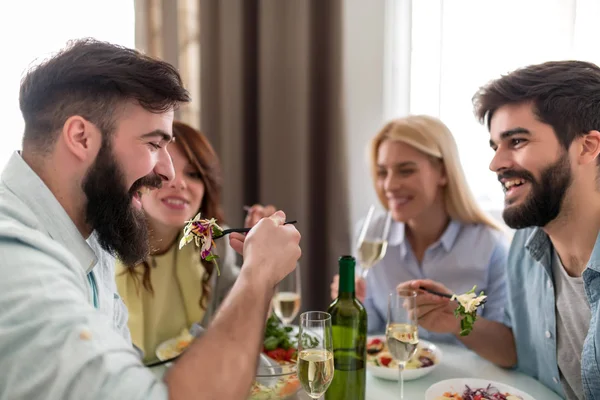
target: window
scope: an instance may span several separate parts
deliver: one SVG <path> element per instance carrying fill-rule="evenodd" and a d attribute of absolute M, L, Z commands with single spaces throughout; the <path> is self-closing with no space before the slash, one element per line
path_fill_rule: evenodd
<path fill-rule="evenodd" d="M 424 1 L 388 0 L 392 16 L 387 32 L 390 52 L 388 59 L 388 85 L 393 93 L 387 96 L 388 115 L 429 114 L 438 117 L 447 124 L 455 136 L 459 149 L 462 164 L 472 190 L 480 203 L 486 210 L 495 211 L 503 209 L 503 194 L 495 176 L 488 168 L 493 152 L 489 150 L 487 130 L 477 122 L 473 114 L 471 99 L 478 88 L 490 80 L 523 66 L 552 60 L 577 59 L 600 63 L 600 48 L 597 44 L 596 21 L 600 20 L 600 2 L 596 0 L 532 0 L 528 1 L 506 0 L 430 0 Z M 398 50 L 397 42 L 407 42 L 412 44 L 412 52 L 408 45 Z"/>
<path fill-rule="evenodd" d="M 14 151 L 20 149 L 24 125 L 18 103 L 20 80 L 28 68 L 64 47 L 69 40 L 85 37 L 90 37 L 130 47 L 135 47 L 135 25 L 133 0 L 108 0 L 96 1 L 62 0 L 45 1 L 33 0 L 9 1 L 0 5 L 0 49 L 2 53 L 2 74 L 0 74 L 0 107 L 3 111 L 2 120 L 2 132 L 0 150 L 0 171 Z"/>

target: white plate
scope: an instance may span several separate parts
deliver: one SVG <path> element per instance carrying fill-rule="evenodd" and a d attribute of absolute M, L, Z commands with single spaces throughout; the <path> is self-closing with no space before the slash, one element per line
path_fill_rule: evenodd
<path fill-rule="evenodd" d="M 156 356 L 158 360 L 163 361 L 177 356 L 179 353 L 175 350 L 178 338 L 173 338 L 165 341 L 158 345 L 155 352 Z"/>
<path fill-rule="evenodd" d="M 177 341 L 181 338 L 176 337 L 167 340 L 158 345 L 155 351 L 155 355 L 159 361 L 163 361 L 174 357 L 180 354 L 175 351 Z M 288 325 L 292 328 L 291 335 L 297 335 L 299 331 L 299 327 L 295 325 Z M 166 363 L 165 365 L 168 369 L 168 367 L 172 366 L 172 363 Z"/>
<path fill-rule="evenodd" d="M 522 391 L 505 384 L 484 379 L 464 378 L 460 378 L 456 379 L 451 379 L 438 382 L 428 388 L 425 394 L 425 400 L 436 400 L 442 396 L 446 392 L 455 392 L 461 394 L 465 391 L 465 385 L 468 385 L 472 389 L 481 388 L 485 388 L 490 384 L 498 389 L 501 393 L 508 393 L 512 395 L 519 396 L 524 400 L 535 400 L 532 396 Z"/>
<path fill-rule="evenodd" d="M 406 369 L 403 373 L 403 379 L 406 381 L 417 379 L 429 374 L 438 366 L 442 359 L 442 353 L 441 349 L 432 343 L 424 340 L 419 340 L 419 347 L 431 349 L 436 359 L 434 365 L 427 367 L 415 369 Z M 367 364 L 367 370 L 374 376 L 388 380 L 399 380 L 399 372 L 397 368 L 382 367 L 374 365 L 369 362 Z M 368 336 L 367 343 L 376 338 L 385 342 L 386 338 L 382 335 Z"/>
<path fill-rule="evenodd" d="M 180 353 L 175 350 L 177 343 L 180 339 L 179 337 L 175 337 L 167 340 L 158 345 L 155 351 L 155 354 L 159 361 L 162 361 L 170 359 L 179 355 Z M 172 361 L 164 364 L 166 368 L 170 368 L 172 365 Z"/>

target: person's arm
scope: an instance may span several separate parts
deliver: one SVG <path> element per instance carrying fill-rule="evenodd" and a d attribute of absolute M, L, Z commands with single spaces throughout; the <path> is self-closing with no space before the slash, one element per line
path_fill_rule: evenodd
<path fill-rule="evenodd" d="M 283 225 L 285 214 L 279 212 L 268 218 L 264 218 L 245 236 L 233 233 L 230 238 L 231 245 L 239 252 L 243 252 L 245 259 L 240 275 L 210 326 L 202 336 L 194 341 L 165 377 L 171 399 L 177 400 L 188 399 L 245 399 L 250 389 L 255 373 L 264 332 L 268 306 L 274 292 L 275 285 L 294 269 L 300 254 L 299 241 L 301 237 L 293 225 Z"/>
<path fill-rule="evenodd" d="M 190 393 L 202 393 L 201 399 L 242 399 L 246 396 L 254 378 L 263 335 L 268 305 L 273 294 L 273 287 L 267 282 L 254 279 L 243 268 L 240 276 L 229 294 L 225 299 L 209 328 L 200 339 L 195 340 L 178 362 L 170 369 L 165 378 L 171 399 L 187 399 Z"/>
<path fill-rule="evenodd" d="M 503 242 L 498 242 L 492 252 L 488 266 L 488 277 L 486 285 L 486 291 L 485 295 L 487 295 L 486 302 L 482 310 L 481 316 L 487 319 L 498 322 L 503 322 L 507 305 L 507 281 L 506 277 L 507 255 L 507 245 Z"/>
<path fill-rule="evenodd" d="M 482 317 L 475 322 L 473 330 L 468 336 L 460 336 L 457 331 L 453 333 L 469 348 L 475 352 L 480 356 L 497 365 L 506 368 L 512 368 L 516 366 L 517 362 L 516 346 L 513 333 L 511 329 L 505 325 L 499 322 L 486 319 Z"/>
<path fill-rule="evenodd" d="M 502 323 L 490 320 L 479 316 L 474 324 L 472 332 L 467 336 L 460 336 L 460 320 L 454 316 L 454 310 L 457 306 L 457 303 L 446 298 L 420 291 L 417 297 L 417 313 L 419 325 L 432 332 L 441 333 L 451 333 L 455 335 L 468 347 L 482 357 L 502 367 L 509 368 L 514 367 L 517 362 L 516 347 L 512 330 Z M 399 284 L 398 289 L 410 289 L 417 290 L 421 287 L 443 293 L 452 294 L 444 285 L 430 280 L 415 280 Z"/>
<path fill-rule="evenodd" d="M 517 362 L 516 347 L 512 330 L 504 324 L 507 304 L 507 289 L 506 272 L 507 254 L 508 250 L 506 244 L 501 240 L 497 244 L 491 256 L 489 267 L 487 296 L 482 315 L 475 322 L 473 331 L 467 336 L 456 335 L 465 345 L 483 357 L 500 366 L 508 368 L 516 366 Z M 494 346 L 489 345 L 494 342 Z"/>

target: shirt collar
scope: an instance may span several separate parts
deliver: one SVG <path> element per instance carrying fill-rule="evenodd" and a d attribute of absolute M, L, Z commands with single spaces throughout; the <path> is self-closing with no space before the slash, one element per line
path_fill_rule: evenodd
<path fill-rule="evenodd" d="M 441 244 L 445 251 L 450 252 L 460 232 L 461 224 L 459 221 L 451 220 L 449 224 L 438 241 L 432 245 L 432 247 Z M 406 251 L 405 240 L 405 224 L 400 222 L 393 221 L 392 224 L 388 241 L 388 246 L 401 246 L 402 244 L 401 254 L 404 255 Z"/>
<path fill-rule="evenodd" d="M 1 178 L 5 185 L 34 213 L 41 225 L 37 228 L 43 231 L 54 240 L 60 243 L 74 255 L 84 270 L 89 273 L 97 261 L 95 253 L 80 233 L 74 223 L 51 191 L 39 177 L 22 158 L 19 152 L 15 152 L 9 160 L 3 172 Z"/>
<path fill-rule="evenodd" d="M 599 232 L 588 264 L 587 267 L 595 271 L 600 273 L 600 232 Z"/>
<path fill-rule="evenodd" d="M 550 265 L 550 259 L 548 259 L 551 248 L 551 242 L 547 234 L 539 227 L 532 228 L 529 236 L 525 242 L 525 247 L 528 252 L 532 258 L 537 261 L 546 264 Z"/>
<path fill-rule="evenodd" d="M 550 264 L 550 257 L 552 246 L 552 244 L 547 234 L 540 227 L 532 228 L 532 231 L 525 243 L 525 247 L 529 253 L 535 260 L 544 264 Z M 587 267 L 596 271 L 596 272 L 600 272 L 600 232 L 599 232 L 589 261 Z"/>
<path fill-rule="evenodd" d="M 447 252 L 451 250 L 456 240 L 461 227 L 461 225 L 458 221 L 452 220 L 442 235 L 440 241 Z"/>

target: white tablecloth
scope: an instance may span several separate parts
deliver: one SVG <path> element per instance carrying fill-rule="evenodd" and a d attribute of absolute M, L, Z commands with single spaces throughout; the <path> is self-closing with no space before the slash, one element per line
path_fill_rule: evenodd
<path fill-rule="evenodd" d="M 416 380 L 406 381 L 404 387 L 406 400 L 423 400 L 425 391 L 434 383 L 447 379 L 468 377 L 486 379 L 507 384 L 529 394 L 537 400 L 560 400 L 559 396 L 533 378 L 517 372 L 500 368 L 478 356 L 474 353 L 462 347 L 444 344 L 437 344 L 443 353 L 443 359 L 433 372 L 426 376 Z M 397 381 L 389 381 L 376 378 L 367 371 L 367 400 L 395 400 L 399 398 L 399 385 Z M 298 400 L 311 400 L 304 392 L 299 391 Z M 154 369 L 155 374 L 162 376 L 164 369 L 160 367 Z"/>

